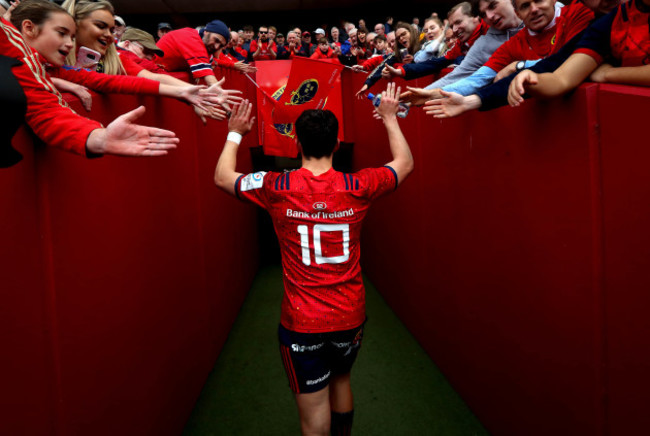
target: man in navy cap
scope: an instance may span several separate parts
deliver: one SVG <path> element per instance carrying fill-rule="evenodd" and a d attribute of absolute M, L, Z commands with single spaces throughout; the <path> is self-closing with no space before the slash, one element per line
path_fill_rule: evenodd
<path fill-rule="evenodd" d="M 230 31 L 224 22 L 214 19 L 199 31 L 191 28 L 185 28 L 171 31 L 164 35 L 156 45 L 165 53 L 165 57 L 157 57 L 154 61 L 164 66 L 168 72 L 188 72 L 193 79 L 202 79 L 208 86 L 218 83 L 211 66 L 211 58 L 219 49 L 225 47 L 230 39 Z"/>
<path fill-rule="evenodd" d="M 159 39 L 167 33 L 173 30 L 173 29 L 170 23 L 166 22 L 162 22 L 158 24 L 157 37 Z"/>

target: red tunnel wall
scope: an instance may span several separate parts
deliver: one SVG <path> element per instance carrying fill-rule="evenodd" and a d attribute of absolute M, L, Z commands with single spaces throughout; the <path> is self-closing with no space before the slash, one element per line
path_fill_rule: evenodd
<path fill-rule="evenodd" d="M 417 162 L 415 172 L 397 193 L 377 203 L 365 223 L 363 262 L 364 271 L 491 433 L 498 435 L 630 435 L 650 426 L 647 405 L 650 401 L 650 353 L 647 346 L 650 326 L 647 310 L 650 304 L 650 239 L 647 227 L 650 217 L 647 159 L 650 155 L 644 126 L 650 107 L 649 89 L 588 84 L 566 99 L 549 102 L 530 101 L 518 109 L 504 108 L 486 113 L 473 113 L 451 120 L 434 120 L 415 109 L 401 124 Z M 388 146 L 383 128 L 371 118 L 362 101 L 349 100 L 347 107 L 355 148 L 355 168 L 389 161 Z"/>
<path fill-rule="evenodd" d="M 257 269 L 257 215 L 254 206 L 243 205 L 214 187 L 213 170 L 227 132 L 227 124 L 211 121 L 204 127 L 188 106 L 173 100 L 112 95 L 95 98 L 91 115 L 106 125 L 118 115 L 145 103 L 148 112 L 139 122 L 174 130 L 182 141 L 177 149 L 164 158 L 105 158 L 90 160 L 33 144 L 24 130 L 13 141 L 25 158 L 19 165 L 0 171 L 0 224 L 4 240 L 0 253 L 3 274 L 0 311 L 0 375 L 0 434 L 81 434 L 104 435 L 127 434 L 180 434 L 244 299 Z M 245 139 L 240 158 L 242 168 L 251 169 L 247 145 L 253 145 L 254 134 Z M 242 76 L 232 76 L 228 85 L 246 90 L 249 85 Z M 81 115 L 87 113 L 78 104 L 72 104 Z"/>

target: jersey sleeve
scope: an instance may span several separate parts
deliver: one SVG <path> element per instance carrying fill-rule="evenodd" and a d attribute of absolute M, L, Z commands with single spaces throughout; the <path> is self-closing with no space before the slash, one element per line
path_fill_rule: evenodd
<path fill-rule="evenodd" d="M 490 68 L 497 73 L 507 66 L 515 60 L 521 60 L 522 56 L 514 54 L 519 50 L 515 50 L 521 43 L 524 38 L 524 33 L 527 29 L 524 29 L 519 32 L 512 38 L 501 45 L 492 55 L 484 65 L 485 66 Z"/>
<path fill-rule="evenodd" d="M 207 51 L 201 39 L 197 33 L 196 37 L 185 37 L 177 39 L 178 49 L 181 53 L 184 53 L 185 60 L 189 66 L 193 78 L 198 79 L 208 76 L 214 76 Z"/>
<path fill-rule="evenodd" d="M 359 182 L 365 193 L 365 197 L 369 200 L 374 200 L 382 195 L 395 190 L 398 184 L 397 175 L 394 169 L 389 166 L 385 166 L 380 168 L 370 168 L 359 171 L 355 175 Z"/>
<path fill-rule="evenodd" d="M 610 39 L 612 26 L 618 9 L 617 7 L 613 11 L 597 20 L 585 30 L 580 40 L 577 44 L 574 53 L 582 53 L 592 57 L 600 65 L 611 53 L 611 48 Z"/>
<path fill-rule="evenodd" d="M 132 76 L 136 76 L 145 68 L 131 59 L 127 57 L 120 57 L 120 61 L 121 61 L 125 71 L 127 75 Z"/>
<path fill-rule="evenodd" d="M 269 173 L 262 171 L 240 176 L 235 183 L 235 194 L 240 200 L 250 202 L 266 209 L 269 204 L 269 193 L 276 179 L 278 178 L 279 174 L 275 173 Z"/>
<path fill-rule="evenodd" d="M 566 35 L 563 36 L 563 41 L 567 42 L 584 30 L 585 30 L 594 19 L 594 12 L 583 4 L 582 2 L 576 1 L 569 6 L 567 21 L 565 28 Z"/>
<path fill-rule="evenodd" d="M 79 69 L 61 67 L 52 70 L 53 75 L 62 79 L 77 83 L 96 91 L 108 93 L 135 94 L 159 95 L 160 82 L 140 77 L 117 75 L 112 75 Z"/>

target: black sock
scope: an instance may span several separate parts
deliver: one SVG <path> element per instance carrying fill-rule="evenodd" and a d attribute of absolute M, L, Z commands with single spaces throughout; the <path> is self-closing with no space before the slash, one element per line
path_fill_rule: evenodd
<path fill-rule="evenodd" d="M 341 413 L 335 412 L 331 412 L 331 436 L 350 436 L 351 434 L 352 423 L 353 423 L 354 410 L 350 410 L 352 411 Z"/>

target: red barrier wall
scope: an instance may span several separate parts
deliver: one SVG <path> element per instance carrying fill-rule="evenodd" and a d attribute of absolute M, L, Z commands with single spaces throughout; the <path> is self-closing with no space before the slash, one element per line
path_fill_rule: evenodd
<path fill-rule="evenodd" d="M 645 158 L 650 157 L 643 127 L 650 105 L 650 91 L 642 88 L 583 85 L 570 98 L 549 102 L 530 101 L 518 109 L 504 108 L 487 113 L 473 113 L 451 120 L 435 120 L 414 109 L 401 124 L 415 156 L 416 171 L 397 193 L 381 201 L 369 215 L 364 235 L 364 270 L 491 433 L 501 435 L 627 435 L 642 432 L 650 423 L 646 408 L 650 400 L 650 354 L 646 345 L 650 327 L 647 311 L 650 285 L 649 188 Z M 356 167 L 382 164 L 389 159 L 384 129 L 371 118 L 363 102 L 350 100 L 347 107 L 353 119 Z"/>
<path fill-rule="evenodd" d="M 650 214 L 643 124 L 650 105 L 650 90 L 619 86 L 584 85 L 569 98 L 550 102 L 529 101 L 521 108 L 469 114 L 453 120 L 436 121 L 415 108 L 401 124 L 416 158 L 416 171 L 397 193 L 377 202 L 364 230 L 364 270 L 491 433 L 501 435 L 625 435 L 638 433 L 650 424 L 645 408 L 650 400 L 650 353 L 645 345 L 650 326 L 646 312 L 650 297 L 650 240 L 646 227 Z M 6 241 L 0 250 L 3 278 L 0 311 L 1 434 L 179 434 L 227 335 L 257 267 L 256 209 L 237 202 L 212 186 L 212 173 L 227 129 L 224 123 L 201 124 L 186 105 L 168 100 L 114 96 L 96 97 L 92 116 L 105 123 L 143 102 L 149 110 L 142 123 L 175 130 L 183 142 L 169 157 L 150 159 L 105 158 L 90 161 L 31 143 L 30 135 L 21 130 L 14 141 L 26 158 L 18 166 L 0 172 L 0 226 Z M 352 98 L 364 79 L 345 70 L 343 80 L 345 138 L 354 144 L 355 166 L 378 166 L 390 160 L 384 128 L 371 117 L 370 102 Z M 254 96 L 254 87 L 239 75 L 228 75 L 228 84 Z M 245 146 L 239 162 L 249 162 Z"/>
<path fill-rule="evenodd" d="M 22 130 L 13 141 L 26 158 L 14 167 L 0 171 L 0 224 L 5 241 L 0 250 L 3 278 L 0 311 L 0 372 L 1 434 L 84 434 L 101 435 L 130 434 L 180 434 L 244 299 L 257 268 L 257 217 L 254 207 L 241 204 L 215 188 L 212 174 L 227 131 L 227 124 L 211 121 L 204 127 L 188 105 L 172 100 L 113 95 L 96 97 L 90 115 L 106 125 L 117 116 L 144 103 L 148 110 L 140 123 L 174 130 L 181 140 L 179 148 L 166 157 L 145 159 L 106 157 L 90 160 L 31 143 L 33 139 Z M 253 92 L 241 75 L 228 77 L 228 86 Z M 241 167 L 250 168 L 250 159 L 245 145 L 240 154 Z M 244 144 L 253 145 L 254 135 L 245 138 Z M 78 105 L 72 104 L 82 114 L 87 113 Z"/>

